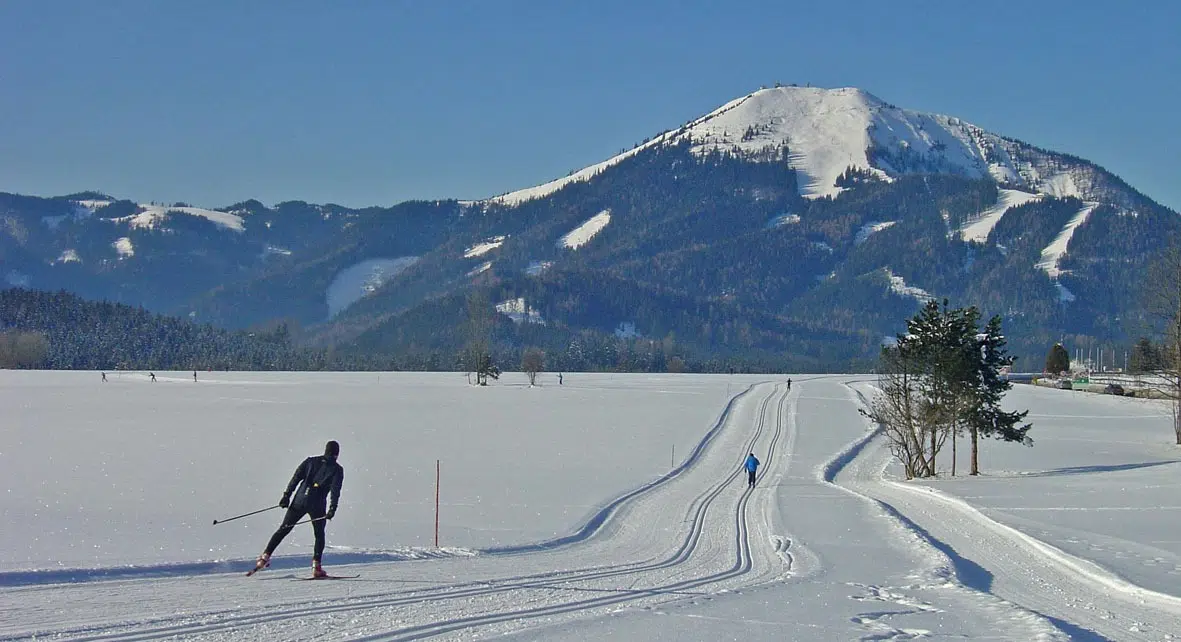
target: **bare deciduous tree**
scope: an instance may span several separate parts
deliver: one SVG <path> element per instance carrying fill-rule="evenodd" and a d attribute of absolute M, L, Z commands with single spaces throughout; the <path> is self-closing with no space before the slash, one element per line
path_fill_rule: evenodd
<path fill-rule="evenodd" d="M 878 391 L 871 403 L 870 410 L 861 412 L 881 426 L 890 445 L 891 451 L 902 464 L 907 479 L 934 475 L 935 452 L 928 452 L 927 444 L 941 445 L 943 440 L 937 437 L 932 442 L 930 428 L 927 423 L 930 406 L 923 401 L 920 394 L 920 372 L 918 363 L 904 346 L 884 347 L 879 361 L 878 380 Z"/>
<path fill-rule="evenodd" d="M 544 364 L 544 353 L 540 348 L 534 347 L 529 347 L 524 350 L 521 363 L 522 369 L 528 377 L 531 386 L 535 385 L 537 374 L 543 370 Z"/>
<path fill-rule="evenodd" d="M 1158 258 L 1150 268 L 1146 282 L 1150 284 L 1145 291 L 1145 307 L 1155 326 L 1154 330 L 1161 336 L 1164 348 L 1158 368 L 1154 373 L 1165 381 L 1166 392 L 1171 400 L 1172 414 L 1176 445 L 1181 445 L 1181 247 L 1174 242 Z"/>

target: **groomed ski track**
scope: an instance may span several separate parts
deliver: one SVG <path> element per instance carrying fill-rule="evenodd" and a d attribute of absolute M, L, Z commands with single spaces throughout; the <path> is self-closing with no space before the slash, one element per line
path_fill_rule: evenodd
<path fill-rule="evenodd" d="M 1069 554 L 1009 526 L 998 523 L 964 501 L 929 487 L 884 479 L 884 471 L 893 461 L 882 433 L 875 431 L 854 447 L 858 454 L 833 473 L 830 480 L 845 489 L 879 502 L 903 524 L 946 555 L 954 567 L 956 578 L 966 587 L 987 592 L 1044 616 L 1072 640 L 1171 640 L 1181 636 L 1181 598 L 1136 586 L 1091 562 Z M 849 386 L 849 395 L 859 404 L 865 404 L 873 388 L 863 382 Z"/>
<path fill-rule="evenodd" d="M 1160 640 L 1181 629 L 1181 599 L 1130 585 L 1100 568 L 993 521 L 964 502 L 920 486 L 882 478 L 891 457 L 879 434 L 855 413 L 872 393 L 870 378 L 819 377 L 787 386 L 778 382 L 759 383 L 733 397 L 685 463 L 665 476 L 611 502 L 571 536 L 532 545 L 483 551 L 476 556 L 365 564 L 361 579 L 337 582 L 288 582 L 298 574 L 280 567 L 246 579 L 235 573 L 188 574 L 0 589 L 0 641 L 37 639 L 125 641 L 173 639 L 234 640 L 356 640 L 479 639 L 518 634 L 529 639 L 584 639 L 611 615 L 623 618 L 621 639 L 627 639 L 628 616 L 657 614 L 684 603 L 727 598 L 761 590 L 787 597 L 820 585 L 847 601 L 872 599 L 848 594 L 855 588 L 877 600 L 914 605 L 917 614 L 951 610 L 951 619 L 999 618 L 997 639 Z M 914 570 L 915 584 L 903 588 L 844 580 L 842 552 L 802 523 L 826 518 L 803 510 L 810 499 L 832 505 L 840 495 L 870 515 L 874 527 L 885 525 L 897 535 L 903 564 L 917 551 L 926 567 Z M 834 601 L 830 612 L 814 613 L 843 633 L 818 632 L 813 639 L 911 639 L 925 635 L 885 622 L 908 612 L 855 610 Z M 668 639 L 709 639 L 700 619 L 666 620 Z M 763 461 L 756 489 L 748 490 L 741 461 L 754 450 Z M 815 398 L 829 405 L 798 413 L 798 406 Z M 796 451 L 802 434 L 811 438 L 805 450 Z M 929 602 L 901 595 L 910 590 Z M 930 604 L 932 594 L 945 603 Z"/>
<path fill-rule="evenodd" d="M 778 463 L 779 454 L 790 452 L 795 432 L 788 422 L 786 385 L 762 383 L 734 396 L 714 426 L 683 465 L 665 477 L 611 503 L 575 536 L 532 546 L 488 551 L 476 557 L 405 563 L 367 565 L 363 578 L 346 582 L 314 583 L 316 590 L 278 592 L 269 580 L 292 578 L 269 570 L 251 579 L 223 575 L 113 581 L 97 592 L 93 585 L 28 587 L 19 591 L 52 591 L 54 595 L 40 597 L 40 623 L 18 633 L 0 635 L 0 640 L 22 640 L 52 634 L 56 640 L 123 641 L 181 638 L 295 640 L 324 638 L 380 641 L 410 640 L 449 635 L 492 635 L 544 624 L 562 616 L 595 617 L 626 605 L 656 604 L 688 595 L 705 595 L 785 577 L 791 557 L 769 545 L 758 511 L 773 495 L 748 489 L 741 462 L 754 448 L 767 453 L 762 471 L 782 471 L 790 462 Z M 161 614 L 153 617 L 112 619 L 108 614 L 132 611 Z M 71 627 L 51 627 L 69 608 Z M 548 572 L 523 574 L 512 570 L 519 567 L 556 569 Z M 447 580 L 458 575 L 478 579 L 456 582 Z M 186 596 L 202 596 L 197 606 Z"/>

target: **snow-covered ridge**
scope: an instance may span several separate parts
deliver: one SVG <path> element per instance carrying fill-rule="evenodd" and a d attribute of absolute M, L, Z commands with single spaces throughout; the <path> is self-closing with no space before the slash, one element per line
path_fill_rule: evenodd
<path fill-rule="evenodd" d="M 1097 175 L 1099 170 L 1090 164 L 1040 150 L 987 131 L 959 118 L 898 108 L 856 87 L 831 89 L 792 86 L 762 89 L 734 100 L 679 129 L 663 133 L 644 144 L 557 180 L 489 199 L 496 204 L 515 205 L 551 194 L 574 182 L 587 181 L 604 170 L 653 146 L 689 141 L 695 153 L 718 151 L 759 158 L 758 154 L 787 145 L 790 165 L 797 171 L 801 194 L 810 198 L 838 195 L 837 179 L 847 168 L 859 168 L 887 181 L 908 173 L 949 173 L 978 178 L 987 177 L 1037 193 L 1099 201 L 1111 191 Z"/>
<path fill-rule="evenodd" d="M 171 213 L 180 213 L 205 218 L 225 229 L 240 232 L 244 230 L 243 218 L 237 214 L 193 207 L 176 207 L 140 204 L 140 213 L 111 220 L 118 222 L 127 222 L 131 228 L 155 228 Z"/>
<path fill-rule="evenodd" d="M 512 206 L 518 205 L 524 202 L 552 194 L 572 183 L 588 181 L 600 172 L 649 148 L 674 141 L 684 132 L 684 127 L 680 130 L 665 132 L 646 143 L 601 162 L 587 167 L 564 177 L 533 187 L 519 190 L 488 199 L 491 202 Z M 714 111 L 691 123 L 687 127 L 691 128 L 733 108 L 750 97 L 745 96 L 731 101 Z"/>
<path fill-rule="evenodd" d="M 577 227 L 561 237 L 558 242 L 557 246 L 573 249 L 577 249 L 588 242 L 604 228 L 611 220 L 611 209 L 605 209 L 583 222 Z"/>

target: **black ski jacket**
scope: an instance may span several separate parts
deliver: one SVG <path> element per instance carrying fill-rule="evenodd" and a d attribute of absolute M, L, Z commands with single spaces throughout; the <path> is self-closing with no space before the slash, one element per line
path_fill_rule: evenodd
<path fill-rule="evenodd" d="M 335 510 L 338 505 L 344 474 L 343 468 L 333 459 L 323 455 L 306 458 L 295 471 L 284 494 L 292 497 L 291 508 L 306 511 L 314 517 L 325 515 L 326 498 L 331 497 L 331 509 Z M 298 484 L 300 489 L 292 496 Z"/>

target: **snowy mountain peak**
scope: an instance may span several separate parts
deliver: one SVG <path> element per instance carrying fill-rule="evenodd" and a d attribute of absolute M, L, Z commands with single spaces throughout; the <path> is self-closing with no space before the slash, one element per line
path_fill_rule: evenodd
<path fill-rule="evenodd" d="M 655 146 L 688 142 L 695 153 L 720 152 L 744 156 L 756 161 L 781 158 L 775 151 L 786 147 L 789 165 L 796 170 L 801 195 L 807 198 L 834 196 L 843 191 L 835 182 L 847 169 L 854 168 L 886 181 L 909 173 L 947 173 L 976 178 L 986 177 L 1037 194 L 1130 204 L 1115 179 L 1090 163 L 1037 148 L 987 131 L 960 118 L 899 108 L 864 90 L 850 87 L 829 89 L 815 87 L 781 86 L 764 88 L 731 101 L 682 127 L 666 132 L 633 149 L 549 183 L 491 198 L 491 202 L 510 206 L 546 196 L 574 182 L 586 181 L 621 161 Z"/>

